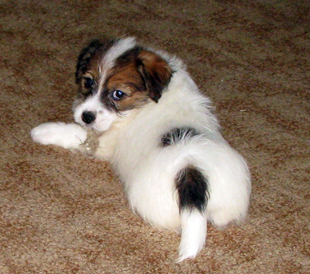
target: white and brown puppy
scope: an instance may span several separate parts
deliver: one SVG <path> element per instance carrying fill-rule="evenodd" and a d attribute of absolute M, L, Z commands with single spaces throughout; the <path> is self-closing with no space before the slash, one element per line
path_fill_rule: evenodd
<path fill-rule="evenodd" d="M 181 232 L 181 242 L 179 248 L 179 260 L 195 257 L 204 245 L 207 232 L 207 221 L 212 222 L 215 226 L 222 227 L 233 221 L 239 221 L 245 218 L 248 209 L 251 186 L 248 169 L 244 160 L 224 139 L 221 135 L 216 117 L 211 112 L 210 100 L 201 93 L 191 78 L 181 60 L 164 52 L 138 46 L 134 37 L 105 42 L 95 41 L 82 51 L 78 59 L 76 80 L 79 85 L 79 97 L 75 102 L 73 107 L 75 123 L 70 124 L 58 123 L 48 123 L 42 124 L 33 129 L 31 134 L 34 141 L 46 145 L 51 144 L 93 155 L 98 158 L 110 161 L 123 183 L 132 209 L 153 225 Z"/>

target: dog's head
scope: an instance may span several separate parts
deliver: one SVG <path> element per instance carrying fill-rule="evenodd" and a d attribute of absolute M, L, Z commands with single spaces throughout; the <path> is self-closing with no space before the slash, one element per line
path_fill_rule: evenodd
<path fill-rule="evenodd" d="M 172 71 L 167 61 L 153 51 L 144 48 L 137 45 L 135 39 L 131 38 L 116 40 L 102 42 L 97 40 L 92 43 L 82 51 L 78 59 L 76 74 L 76 81 L 79 86 L 79 97 L 74 106 L 74 117 L 76 122 L 83 125 L 101 132 L 107 130 L 117 121 L 126 117 L 126 114 L 134 109 L 138 109 L 151 102 L 157 103 L 161 96 L 164 89 L 168 84 L 172 75 Z"/>

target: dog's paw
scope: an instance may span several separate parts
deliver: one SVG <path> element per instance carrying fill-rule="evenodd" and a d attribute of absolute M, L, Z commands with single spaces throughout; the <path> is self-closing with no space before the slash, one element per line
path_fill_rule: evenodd
<path fill-rule="evenodd" d="M 56 141 L 57 137 L 59 134 L 59 129 L 65 125 L 64 123 L 45 123 L 36 127 L 31 130 L 31 136 L 34 142 L 39 143 L 44 145 L 55 144 L 56 146 Z"/>
<path fill-rule="evenodd" d="M 39 143 L 45 145 L 55 145 L 63 147 L 67 149 L 78 149 L 79 145 L 84 142 L 87 136 L 87 132 L 83 128 L 77 124 L 53 123 L 44 123 L 34 128 L 31 132 L 31 136 L 34 142 Z"/>

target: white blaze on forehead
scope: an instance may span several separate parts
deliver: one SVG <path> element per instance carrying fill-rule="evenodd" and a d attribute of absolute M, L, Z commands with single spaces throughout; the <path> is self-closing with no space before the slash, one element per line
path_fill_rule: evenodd
<path fill-rule="evenodd" d="M 132 37 L 128 37 L 130 38 L 121 39 L 116 42 L 108 51 L 102 60 L 100 66 L 99 70 L 101 75 L 100 76 L 99 88 L 100 86 L 101 88 L 106 79 L 108 71 L 113 67 L 116 59 L 124 53 L 129 50 L 136 46 L 136 39 Z"/>

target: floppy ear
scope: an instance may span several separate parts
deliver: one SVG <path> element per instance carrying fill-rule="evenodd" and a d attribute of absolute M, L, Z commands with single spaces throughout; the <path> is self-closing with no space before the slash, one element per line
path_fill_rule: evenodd
<path fill-rule="evenodd" d="M 142 76 L 144 80 L 147 89 L 149 93 L 150 98 L 157 102 L 160 98 L 162 94 L 163 89 L 168 85 L 172 75 L 172 70 L 168 63 L 162 58 L 158 55 L 152 52 L 146 50 L 142 50 L 138 56 L 138 70 Z"/>
<path fill-rule="evenodd" d="M 87 70 L 88 69 L 87 67 L 91 59 L 94 55 L 96 52 L 98 48 L 102 46 L 102 43 L 98 40 L 93 40 L 89 45 L 82 50 L 78 58 L 76 69 L 76 73 L 75 74 L 76 78 L 76 82 L 77 84 L 80 80 L 82 76 Z"/>

